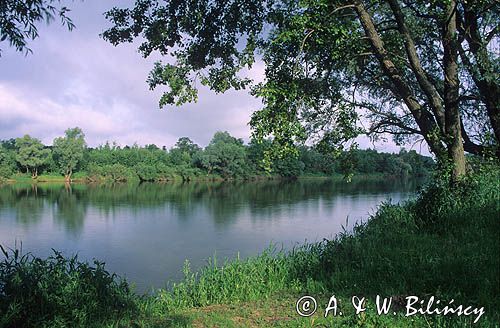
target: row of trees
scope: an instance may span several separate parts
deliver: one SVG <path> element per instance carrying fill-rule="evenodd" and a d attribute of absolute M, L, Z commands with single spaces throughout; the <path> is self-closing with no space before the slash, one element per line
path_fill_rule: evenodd
<path fill-rule="evenodd" d="M 168 150 L 164 147 L 160 148 L 154 144 L 141 147 L 137 145 L 121 147 L 116 144 L 107 143 L 96 148 L 88 148 L 85 141 L 85 136 L 81 129 L 73 128 L 65 131 L 65 136 L 54 139 L 52 146 L 46 146 L 38 139 L 26 135 L 21 138 L 2 141 L 0 145 L 0 176 L 9 177 L 22 172 L 30 174 L 35 180 L 40 172 L 64 175 L 66 181 L 70 181 L 74 172 L 79 172 L 91 180 L 108 179 L 114 181 L 124 181 L 134 179 L 145 181 L 169 180 L 176 178 L 187 180 L 199 176 L 217 176 L 225 178 L 260 176 L 269 174 L 287 177 L 294 177 L 306 174 L 331 175 L 338 173 L 343 174 L 354 172 L 366 174 L 377 173 L 403 176 L 412 175 L 421 176 L 426 174 L 433 164 L 432 158 L 422 156 L 413 151 L 401 150 L 399 154 L 380 153 L 374 150 L 359 150 L 342 154 L 338 157 L 320 152 L 314 148 L 303 146 L 298 148 L 298 156 L 288 155 L 270 162 L 265 162 L 265 154 L 272 148 L 272 142 L 268 140 L 261 142 L 252 141 L 247 145 L 240 139 L 233 137 L 227 132 L 217 132 L 207 146 L 203 149 L 187 137 L 180 138 L 172 149 Z"/>
<path fill-rule="evenodd" d="M 0 176 L 8 177 L 18 170 L 22 170 L 27 173 L 31 173 L 32 178 L 36 179 L 40 169 L 49 169 L 53 172 L 57 171 L 63 174 L 66 180 L 70 180 L 73 172 L 82 161 L 86 148 L 86 144 L 84 138 L 84 134 L 80 128 L 74 128 L 65 130 L 65 136 L 54 139 L 52 147 L 45 147 L 39 139 L 26 135 L 21 138 L 7 140 L 2 142 L 0 148 Z"/>
<path fill-rule="evenodd" d="M 310 138 L 323 148 L 343 149 L 361 133 L 376 139 L 389 133 L 397 144 L 425 142 L 443 169 L 448 167 L 452 183 L 466 173 L 466 153 L 500 159 L 499 30 L 500 4 L 495 0 L 458 0 L 436 1 L 392 0 L 377 1 L 361 0 L 318 0 L 296 1 L 270 0 L 263 1 L 241 0 L 191 2 L 138 0 L 129 8 L 113 8 L 104 14 L 112 26 L 100 35 L 114 45 L 140 40 L 139 50 L 143 56 L 172 56 L 176 59 L 156 62 L 147 81 L 150 88 L 165 87 L 159 106 L 178 105 L 197 100 L 197 81 L 218 93 L 251 86 L 252 94 L 262 99 L 264 107 L 253 114 L 250 124 L 255 138 L 262 140 L 273 135 L 273 149 L 265 154 L 268 161 L 278 156 L 267 156 L 294 150 L 294 142 Z M 20 1 L 4 0 L 0 6 L 0 41 L 5 40 L 18 51 L 30 51 L 26 43 L 38 36 L 36 23 L 53 20 L 57 15 L 70 30 L 74 26 L 66 14 L 69 10 L 54 0 Z M 266 67 L 264 83 L 256 83 L 240 72 L 250 69 L 257 60 L 263 61 Z"/>

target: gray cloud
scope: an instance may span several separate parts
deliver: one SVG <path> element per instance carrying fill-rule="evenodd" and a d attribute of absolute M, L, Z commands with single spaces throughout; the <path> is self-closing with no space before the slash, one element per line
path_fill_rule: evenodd
<path fill-rule="evenodd" d="M 86 132 L 88 143 L 95 146 L 108 140 L 124 145 L 136 142 L 140 144 L 154 143 L 160 145 L 172 146 L 180 136 L 189 136 L 201 144 L 206 144 L 217 130 L 227 130 L 235 136 L 248 139 L 249 133 L 248 123 L 251 112 L 259 107 L 259 101 L 251 97 L 245 92 L 229 92 L 223 95 L 216 95 L 206 89 L 200 89 L 200 101 L 196 104 L 189 104 L 180 108 L 159 109 L 157 103 L 162 90 L 151 92 L 145 81 L 153 63 L 157 58 L 144 59 L 136 52 L 137 44 L 130 44 L 114 47 L 98 37 L 108 24 L 101 14 L 115 4 L 124 5 L 123 2 L 86 1 L 85 3 L 75 2 L 73 8 L 73 19 L 77 27 L 73 32 L 69 32 L 55 23 L 49 26 L 39 26 L 40 38 L 29 44 L 34 54 L 25 56 L 5 47 L 0 63 L 2 74 L 0 78 L 0 112 L 1 122 L 0 138 L 16 137 L 27 133 L 42 139 L 46 143 L 50 143 L 68 127 L 79 126 Z"/>
<path fill-rule="evenodd" d="M 163 146 L 171 147 L 179 137 L 188 136 L 201 145 L 206 145 L 217 130 L 227 130 L 233 135 L 248 141 L 250 133 L 249 122 L 251 113 L 261 107 L 260 100 L 251 97 L 246 91 L 231 91 L 224 94 L 215 94 L 205 88 L 200 88 L 199 103 L 186 105 L 180 108 L 171 107 L 160 110 L 157 103 L 162 90 L 150 91 L 145 81 L 154 61 L 158 59 L 154 57 L 145 59 L 136 51 L 138 44 L 128 44 L 114 47 L 97 36 L 110 24 L 103 18 L 103 12 L 115 5 L 125 6 L 132 1 L 89 1 L 73 2 L 69 5 L 73 10 L 71 14 L 77 27 L 72 33 L 55 23 L 48 26 L 43 25 L 39 27 L 40 38 L 29 44 L 34 54 L 26 56 L 17 53 L 4 42 L 1 45 L 3 50 L 0 65 L 0 140 L 29 134 L 41 139 L 45 144 L 51 144 L 54 138 L 63 134 L 66 128 L 80 126 L 86 134 L 89 145 L 94 146 L 109 141 L 116 141 L 122 145 L 136 143 L 142 145 L 152 143 Z M 263 66 L 258 64 L 247 75 L 262 80 Z M 396 152 L 397 147 L 390 142 L 377 148 Z M 362 138 L 360 145 L 373 147 L 367 140 Z"/>

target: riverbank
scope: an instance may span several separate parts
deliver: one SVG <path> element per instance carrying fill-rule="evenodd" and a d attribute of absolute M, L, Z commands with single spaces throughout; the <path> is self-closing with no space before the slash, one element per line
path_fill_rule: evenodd
<path fill-rule="evenodd" d="M 446 305 L 453 299 L 456 305 L 484 307 L 484 312 L 475 326 L 482 327 L 494 326 L 499 320 L 499 257 L 500 177 L 498 167 L 482 168 L 457 187 L 451 188 L 440 182 L 434 182 L 416 200 L 403 205 L 382 205 L 368 223 L 356 227 L 352 233 L 341 234 L 335 239 L 301 246 L 287 253 L 271 249 L 256 257 L 222 264 L 215 261 L 194 274 L 186 263 L 184 280 L 164 290 L 159 290 L 152 296 L 139 296 L 130 291 L 126 283 L 115 279 L 98 263 L 91 266 L 57 255 L 48 260 L 38 260 L 12 255 L 0 265 L 0 321 L 0 326 L 11 327 L 34 326 L 163 327 L 300 327 L 341 325 L 377 327 L 382 326 L 417 327 L 426 326 L 449 327 L 469 325 L 477 316 L 405 315 L 404 299 L 411 294 L 427 301 L 433 296 Z M 296 300 L 307 293 L 318 300 L 318 312 L 310 317 L 300 317 L 295 311 Z M 388 315 L 376 315 L 375 304 L 376 295 L 394 299 L 394 306 Z M 324 317 L 325 309 L 331 295 L 336 295 L 342 315 Z M 366 311 L 356 315 L 350 302 L 353 295 L 367 298 Z"/>
<path fill-rule="evenodd" d="M 225 178 L 214 174 L 209 175 L 185 177 L 179 176 L 174 176 L 168 179 L 157 180 L 149 183 L 169 183 L 192 182 L 213 182 L 236 181 L 253 181 L 303 179 L 322 179 L 345 180 L 345 176 L 340 174 L 329 175 L 319 174 L 306 174 L 296 177 L 283 177 L 276 175 L 257 175 L 245 177 L 237 177 Z M 40 175 L 35 179 L 26 174 L 19 174 L 7 179 L 0 180 L 0 184 L 28 184 L 49 183 L 64 184 L 68 183 L 62 175 Z M 120 181 L 115 181 L 105 178 L 94 178 L 84 174 L 77 174 L 71 179 L 71 183 L 80 184 L 95 184 L 118 183 L 129 183 L 134 184 L 141 183 L 140 179 L 136 178 Z M 351 177 L 351 180 L 360 181 L 378 181 L 388 179 L 398 179 L 411 178 L 394 175 L 379 173 L 371 174 L 357 174 Z M 418 177 L 422 179 L 427 177 Z"/>

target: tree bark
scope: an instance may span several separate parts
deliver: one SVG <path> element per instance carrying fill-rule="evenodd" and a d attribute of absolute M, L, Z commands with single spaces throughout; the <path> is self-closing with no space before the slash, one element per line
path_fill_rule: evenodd
<path fill-rule="evenodd" d="M 451 0 L 447 7 L 443 32 L 443 62 L 445 74 L 444 81 L 445 122 L 445 141 L 447 145 L 448 152 L 448 156 L 452 163 L 452 178 L 455 181 L 465 174 L 465 155 L 462 141 L 460 116 L 459 105 L 459 97 L 458 58 L 457 30 L 456 23 L 456 0 Z"/>
<path fill-rule="evenodd" d="M 432 114 L 420 105 L 409 86 L 404 80 L 400 72 L 390 58 L 385 48 L 382 40 L 377 31 L 370 15 L 360 0 L 354 0 L 355 10 L 366 35 L 370 42 L 375 55 L 378 60 L 385 75 L 391 80 L 394 87 L 393 91 L 397 97 L 402 99 L 410 111 L 421 131 L 424 138 L 432 151 L 440 162 L 446 161 L 447 155 L 446 150 L 441 143 L 440 136 L 440 130 L 436 123 Z"/>
<path fill-rule="evenodd" d="M 487 52 L 486 45 L 480 34 L 478 24 L 478 15 L 474 8 L 466 3 L 464 3 L 464 12 L 462 33 L 469 46 L 470 51 L 475 57 L 475 64 L 474 66 L 466 56 L 465 51 L 461 51 L 461 56 L 467 69 L 470 73 L 475 84 L 486 107 L 488 116 L 493 129 L 497 144 L 497 157 L 500 157 L 500 87 L 496 78 L 488 78 L 488 75 L 499 74 L 493 70 L 493 66 Z"/>
<path fill-rule="evenodd" d="M 70 168 L 70 170 L 66 172 L 65 177 L 65 182 L 71 182 L 71 179 L 72 171 Z"/>
<path fill-rule="evenodd" d="M 426 96 L 438 124 L 443 134 L 445 133 L 445 116 L 443 106 L 443 101 L 439 93 L 436 88 L 427 77 L 428 76 L 421 65 L 417 52 L 415 44 L 410 32 L 407 27 L 403 13 L 399 5 L 398 0 L 388 0 L 388 1 L 397 23 L 399 33 L 402 35 L 410 65 L 420 87 Z"/>

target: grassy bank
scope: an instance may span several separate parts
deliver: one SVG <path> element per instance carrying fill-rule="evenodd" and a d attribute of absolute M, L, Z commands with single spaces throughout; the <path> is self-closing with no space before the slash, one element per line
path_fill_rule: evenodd
<path fill-rule="evenodd" d="M 209 175 L 187 176 L 173 175 L 167 179 L 157 180 L 153 182 L 159 183 L 172 182 L 176 183 L 183 182 L 210 182 L 233 181 L 249 181 L 272 180 L 305 179 L 332 179 L 340 181 L 345 181 L 345 176 L 341 174 L 325 175 L 327 174 L 305 174 L 294 178 L 286 177 L 282 177 L 278 175 L 252 175 L 244 177 L 237 177 L 225 178 L 216 174 Z M 19 184 L 50 183 L 66 183 L 64 176 L 58 175 L 42 174 L 35 179 L 27 174 L 17 174 L 10 178 L 0 180 L 0 183 Z M 92 177 L 85 173 L 79 173 L 72 176 L 71 183 L 141 183 L 140 178 L 132 176 L 124 180 L 116 181 L 108 177 Z M 401 179 L 404 177 L 380 173 L 374 173 L 372 174 L 356 174 L 351 180 L 358 181 L 377 181 L 387 179 Z"/>
<path fill-rule="evenodd" d="M 403 205 L 383 204 L 368 223 L 356 227 L 352 233 L 341 234 L 335 239 L 301 246 L 289 252 L 270 249 L 253 258 L 220 263 L 214 259 L 200 271 L 192 273 L 187 262 L 184 268 L 185 278 L 165 290 L 158 290 L 155 295 L 139 296 L 130 291 L 127 284 L 105 271 L 100 263 L 89 265 L 59 255 L 43 260 L 7 252 L 8 258 L 0 264 L 0 326 L 11 327 L 35 326 L 62 327 L 304 327 L 354 326 L 441 327 L 470 326 L 477 316 L 405 315 L 405 296 L 414 295 L 426 300 L 434 296 L 446 305 L 453 299 L 455 305 L 484 307 L 484 313 L 474 327 L 497 327 L 500 319 L 500 271 L 500 176 L 498 167 L 483 167 L 453 189 L 436 179 L 416 200 Z M 296 300 L 305 293 L 318 299 L 318 312 L 310 317 L 299 317 L 295 311 Z M 374 302 L 376 296 L 393 297 L 394 303 L 390 315 L 377 315 Z M 334 294 L 337 298 L 343 315 L 323 317 L 329 297 Z M 356 315 L 350 302 L 353 295 L 366 298 L 366 312 Z"/>

